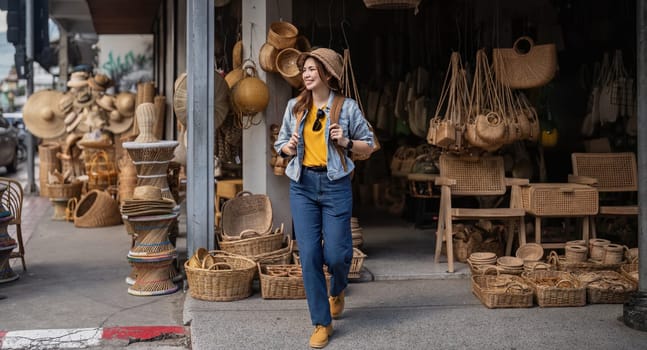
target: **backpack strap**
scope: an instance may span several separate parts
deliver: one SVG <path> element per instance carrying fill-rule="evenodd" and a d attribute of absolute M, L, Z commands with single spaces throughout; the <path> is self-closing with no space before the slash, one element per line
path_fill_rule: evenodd
<path fill-rule="evenodd" d="M 343 95 L 335 94 L 332 104 L 331 108 L 330 117 L 330 124 L 338 123 L 341 111 L 342 106 L 344 102 L 345 98 Z M 336 144 L 335 143 L 335 148 L 340 158 L 343 167 L 345 172 L 347 169 L 346 159 L 345 155 L 344 150 L 340 145 Z"/>

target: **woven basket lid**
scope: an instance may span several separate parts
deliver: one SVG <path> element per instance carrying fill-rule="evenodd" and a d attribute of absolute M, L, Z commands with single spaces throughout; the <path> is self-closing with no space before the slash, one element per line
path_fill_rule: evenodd
<path fill-rule="evenodd" d="M 541 244 L 533 243 L 528 243 L 520 246 L 517 250 L 515 256 L 525 261 L 536 261 L 540 260 L 543 256 L 544 252 L 543 248 Z"/>
<path fill-rule="evenodd" d="M 29 131 L 36 136 L 42 138 L 53 138 L 61 136 L 65 133 L 64 114 L 59 107 L 59 100 L 63 97 L 63 93 L 53 90 L 42 90 L 31 95 L 26 102 L 23 109 L 23 118 L 26 126 Z"/>

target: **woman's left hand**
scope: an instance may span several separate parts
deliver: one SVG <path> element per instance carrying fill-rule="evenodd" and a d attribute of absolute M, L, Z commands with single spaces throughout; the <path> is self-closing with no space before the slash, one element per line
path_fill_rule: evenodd
<path fill-rule="evenodd" d="M 338 124 L 336 123 L 332 123 L 329 128 L 330 134 L 330 138 L 335 142 L 342 145 L 343 147 L 343 139 L 344 141 L 343 131 L 342 127 Z"/>

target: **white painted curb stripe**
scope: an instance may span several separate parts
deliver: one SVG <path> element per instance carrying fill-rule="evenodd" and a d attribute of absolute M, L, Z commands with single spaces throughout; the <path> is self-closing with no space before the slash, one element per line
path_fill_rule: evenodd
<path fill-rule="evenodd" d="M 103 328 L 81 328 L 77 329 L 52 329 L 36 330 L 10 331 L 5 334 L 3 338 L 0 338 L 1 349 L 50 349 L 73 348 L 81 348 L 100 345 L 103 332 Z"/>

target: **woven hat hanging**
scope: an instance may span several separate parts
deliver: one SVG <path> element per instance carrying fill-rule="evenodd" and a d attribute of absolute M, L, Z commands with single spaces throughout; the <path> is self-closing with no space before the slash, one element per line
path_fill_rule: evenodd
<path fill-rule="evenodd" d="M 23 116 L 26 127 L 34 135 L 41 138 L 53 138 L 61 136 L 65 133 L 64 114 L 59 107 L 59 102 L 63 97 L 63 93 L 53 90 L 43 90 L 35 93 L 29 97 L 24 106 L 23 111 Z"/>

